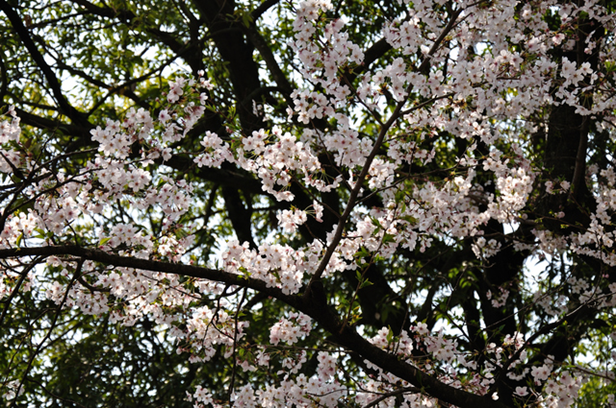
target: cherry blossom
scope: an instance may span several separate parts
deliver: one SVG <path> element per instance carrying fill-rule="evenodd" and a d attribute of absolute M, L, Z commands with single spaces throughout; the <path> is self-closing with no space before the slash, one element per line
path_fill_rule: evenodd
<path fill-rule="evenodd" d="M 610 274 L 615 262 L 613 216 L 616 209 L 616 174 L 611 157 L 587 167 L 573 161 L 573 179 L 564 179 L 533 150 L 548 143 L 545 137 L 550 109 L 563 108 L 585 120 L 600 120 L 592 132 L 614 133 L 613 71 L 569 57 L 570 29 L 585 16 L 613 28 L 614 17 L 596 1 L 580 5 L 538 1 L 520 6 L 504 1 L 485 3 L 458 1 L 445 8 L 442 1 L 397 2 L 407 6 L 406 16 L 385 21 L 379 34 L 393 55 L 374 65 L 343 17 L 331 17 L 335 5 L 326 0 L 308 0 L 287 5 L 294 17 L 289 45 L 297 73 L 296 88 L 288 93 L 285 120 L 263 121 L 245 133 L 233 118 L 225 118 L 225 130 L 204 130 L 192 147 L 181 144 L 205 115 L 218 109 L 207 94 L 218 88 L 203 77 L 173 76 L 156 115 L 143 108 L 127 108 L 123 121 L 109 120 L 89 131 L 96 148 L 74 171 L 52 171 L 24 147 L 18 114 L 10 107 L 0 127 L 0 168 L 10 210 L 2 210 L 1 250 L 8 254 L 0 276 L 0 301 L 18 292 L 40 292 L 57 307 L 95 316 L 108 314 L 110 322 L 129 327 L 146 318 L 174 339 L 174 347 L 192 364 L 209 362 L 219 353 L 239 372 L 271 375 L 265 383 L 233 383 L 228 398 L 233 407 L 282 406 L 338 406 L 348 401 L 369 406 L 436 406 L 441 396 L 421 381 L 430 380 L 447 390 L 452 406 L 470 395 L 480 400 L 531 402 L 546 406 L 573 407 L 587 373 L 565 360 L 541 354 L 542 328 L 567 322 L 587 308 L 609 315 L 616 304 L 616 287 Z M 273 216 L 249 226 L 249 234 L 261 229 L 251 241 L 229 231 L 210 255 L 195 247 L 196 236 L 227 215 L 231 221 L 217 225 L 224 232 L 236 221 L 221 210 L 205 222 L 195 208 L 205 208 L 201 182 L 172 173 L 165 164 L 185 158 L 187 172 L 217 169 L 244 174 L 261 189 L 244 195 L 245 203 Z M 388 288 L 403 288 L 414 278 L 424 285 L 416 293 L 404 294 L 410 306 L 400 327 L 374 327 L 365 322 L 386 322 L 385 315 L 362 316 L 356 302 L 374 284 L 369 269 L 383 263 L 393 271 Z M 553 270 L 506 278 L 507 271 L 495 271 L 491 265 L 516 254 L 550 261 L 569 271 L 558 276 Z M 265 336 L 256 333 L 244 308 L 247 294 L 259 293 L 289 309 L 273 315 Z M 604 65 L 614 66 L 613 43 L 587 35 L 584 54 L 596 53 Z M 218 406 L 213 393 L 198 384 L 188 395 L 195 407 Z M 454 268 L 437 258 L 450 256 L 434 248 L 445 246 L 468 257 Z M 531 334 L 516 332 L 521 323 L 506 333 L 495 329 L 522 314 Z M 491 326 L 468 313 L 476 303 L 495 316 Z M 322 291 L 322 285 L 341 285 L 350 286 L 351 299 Z M 41 271 L 27 266 L 35 256 L 52 278 L 40 280 Z M 581 259 L 597 269 L 596 277 L 579 273 Z M 311 343 L 312 335 L 330 333 L 335 340 Z M 5 398 L 16 399 L 18 384 L 11 380 Z M 395 296 L 385 298 L 387 313 L 395 313 Z M 459 288 L 473 287 L 473 298 L 461 298 Z M 559 14 L 559 27 L 545 20 L 549 12 Z M 407 267 L 422 271 L 415 276 L 403 273 Z M 575 205 L 583 194 L 589 196 L 583 207 Z M 424 314 L 439 309 L 432 321 Z M 350 343 L 339 342 L 346 333 Z"/>

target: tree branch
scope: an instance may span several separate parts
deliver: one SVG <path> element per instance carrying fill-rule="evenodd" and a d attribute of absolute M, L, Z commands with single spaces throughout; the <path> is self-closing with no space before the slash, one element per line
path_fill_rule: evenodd
<path fill-rule="evenodd" d="M 387 352 L 372 344 L 356 332 L 352 327 L 344 326 L 333 311 L 326 305 L 324 289 L 320 281 L 312 286 L 311 297 L 284 294 L 280 289 L 268 286 L 266 282 L 249 277 L 224 271 L 190 265 L 141 259 L 110 254 L 101 250 L 70 245 L 68 246 L 50 246 L 44 247 L 0 249 L 0 259 L 31 256 L 56 256 L 69 255 L 110 265 L 155 271 L 206 279 L 252 289 L 277 299 L 315 319 L 323 328 L 331 333 L 340 345 L 358 353 L 363 358 L 418 387 L 430 395 L 436 396 L 440 399 L 463 408 L 508 408 L 503 404 L 494 400 L 489 396 L 479 396 L 453 387 L 424 372 L 407 362 L 399 360 L 398 356 Z"/>
<path fill-rule="evenodd" d="M 5 0 L 0 0 L 0 8 L 8 18 L 17 34 L 35 62 L 42 72 L 55 98 L 59 105 L 60 111 L 68 117 L 72 122 L 81 126 L 85 126 L 87 120 L 84 114 L 80 112 L 71 105 L 64 95 L 59 81 L 55 74 L 42 55 L 34 43 L 27 29 L 23 24 L 21 18 Z"/>
<path fill-rule="evenodd" d="M 251 12 L 251 16 L 255 22 L 258 19 L 273 6 L 280 2 L 280 0 L 266 0 L 258 6 Z"/>

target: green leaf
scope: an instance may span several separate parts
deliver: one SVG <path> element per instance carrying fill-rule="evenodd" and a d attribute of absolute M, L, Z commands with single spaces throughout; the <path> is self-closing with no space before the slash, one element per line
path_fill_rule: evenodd
<path fill-rule="evenodd" d="M 369 287 L 367 286 L 371 286 L 374 284 L 368 280 L 363 281 L 360 285 L 360 288 Z"/>
<path fill-rule="evenodd" d="M 388 343 L 392 343 L 394 338 L 393 331 L 392 332 L 391 327 L 388 327 L 388 333 L 386 337 Z"/>

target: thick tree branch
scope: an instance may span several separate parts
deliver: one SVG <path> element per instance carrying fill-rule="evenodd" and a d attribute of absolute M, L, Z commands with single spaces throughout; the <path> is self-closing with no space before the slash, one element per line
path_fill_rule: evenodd
<path fill-rule="evenodd" d="M 409 363 L 402 361 L 394 354 L 389 353 L 368 342 L 351 327 L 343 324 L 325 302 L 325 294 L 321 281 L 312 286 L 311 297 L 284 294 L 280 289 L 268 286 L 266 282 L 245 276 L 224 271 L 189 265 L 141 259 L 110 254 L 98 249 L 93 249 L 76 246 L 49 246 L 44 247 L 0 249 L 0 259 L 33 256 L 57 256 L 70 255 L 85 260 L 89 260 L 119 267 L 126 267 L 200 278 L 216 281 L 248 288 L 267 294 L 312 317 L 325 329 L 331 333 L 340 345 L 357 353 L 374 364 L 422 389 L 429 395 L 437 396 L 442 400 L 456 405 L 462 408 L 509 408 L 495 400 L 488 396 L 480 396 L 452 387 L 425 373 Z"/>
<path fill-rule="evenodd" d="M 193 0 L 194 4 L 205 21 L 211 36 L 222 59 L 228 63 L 227 67 L 237 103 L 237 111 L 243 131 L 246 135 L 264 126 L 263 120 L 253 113 L 252 101 L 246 98 L 255 90 L 261 88 L 259 74 L 259 68 L 252 57 L 254 46 L 246 42 L 241 31 L 241 22 L 232 20 L 235 10 L 235 1 Z"/>
<path fill-rule="evenodd" d="M 280 0 L 265 0 L 265 1 L 255 8 L 251 13 L 251 16 L 255 22 L 257 20 L 272 7 L 280 2 Z"/>
<path fill-rule="evenodd" d="M 206 279 L 246 287 L 269 294 L 292 305 L 297 304 L 293 296 L 285 295 L 279 290 L 275 288 L 268 288 L 264 282 L 248 277 L 223 271 L 189 265 L 171 263 L 116 255 L 97 249 L 86 248 L 72 245 L 66 246 L 53 246 L 25 248 L 0 249 L 0 259 L 30 256 L 73 256 L 110 265 L 161 272 Z"/>
<path fill-rule="evenodd" d="M 222 187 L 222 195 L 225 201 L 225 205 L 227 212 L 237 236 L 240 242 L 248 242 L 253 249 L 257 247 L 252 236 L 252 223 L 251 221 L 252 211 L 248 208 L 250 203 L 247 202 L 246 207 L 243 203 L 238 191 L 237 187 L 226 185 Z"/>
<path fill-rule="evenodd" d="M 256 26 L 253 24 L 248 27 L 244 27 L 243 31 L 248 39 L 260 53 L 273 78 L 287 100 L 289 102 L 290 102 L 289 98 L 293 90 L 293 88 L 286 76 L 278 64 L 270 47 L 261 35 L 257 30 Z"/>

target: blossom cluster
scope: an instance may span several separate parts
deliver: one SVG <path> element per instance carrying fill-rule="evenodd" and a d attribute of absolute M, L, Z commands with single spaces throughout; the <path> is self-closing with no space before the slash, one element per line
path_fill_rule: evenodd
<path fill-rule="evenodd" d="M 223 254 L 223 267 L 227 272 L 245 274 L 254 279 L 262 280 L 267 283 L 268 287 L 278 287 L 286 294 L 296 294 L 302 286 L 305 273 L 311 275 L 315 270 L 323 248 L 322 244 L 316 240 L 304 250 L 296 250 L 287 245 L 274 244 L 270 245 L 266 244 L 260 245 L 258 249 L 249 249 L 248 243 L 241 245 L 236 241 L 230 242 L 227 249 Z"/>
<path fill-rule="evenodd" d="M 286 318 L 282 318 L 270 328 L 270 342 L 275 345 L 282 341 L 290 345 L 296 343 L 300 337 L 308 335 L 312 329 L 311 320 L 309 316 L 299 313 L 291 313 L 288 319 Z"/>

